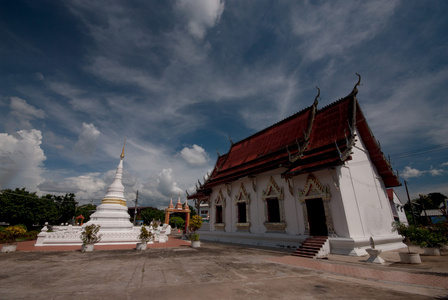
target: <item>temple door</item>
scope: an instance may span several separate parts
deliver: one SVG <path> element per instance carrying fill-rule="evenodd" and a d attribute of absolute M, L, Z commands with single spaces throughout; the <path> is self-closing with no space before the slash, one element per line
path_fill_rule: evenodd
<path fill-rule="evenodd" d="M 328 228 L 327 230 L 325 211 L 323 202 L 321 198 L 315 199 L 306 199 L 306 207 L 308 216 L 310 231 L 309 236 L 328 236 Z"/>

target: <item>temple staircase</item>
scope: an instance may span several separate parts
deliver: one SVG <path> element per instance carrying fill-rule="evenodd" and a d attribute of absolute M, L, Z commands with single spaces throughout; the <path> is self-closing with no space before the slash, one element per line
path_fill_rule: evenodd
<path fill-rule="evenodd" d="M 308 258 L 316 258 L 322 250 L 328 239 L 328 237 L 326 236 L 314 236 L 306 239 L 302 244 L 302 245 L 291 255 L 296 256 Z"/>
<path fill-rule="evenodd" d="M 199 231 L 210 231 L 210 223 L 208 222 L 203 222 L 201 228 L 200 227 Z"/>

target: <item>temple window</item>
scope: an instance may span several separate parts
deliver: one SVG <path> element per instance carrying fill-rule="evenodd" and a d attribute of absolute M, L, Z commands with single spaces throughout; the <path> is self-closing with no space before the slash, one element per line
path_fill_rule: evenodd
<path fill-rule="evenodd" d="M 236 218 L 237 216 L 235 227 L 236 225 L 237 231 L 249 231 L 250 227 L 249 214 L 249 208 L 250 198 L 248 193 L 247 192 L 243 183 L 241 183 L 240 188 L 238 193 L 235 197 L 235 201 L 234 201 L 236 208 Z"/>
<path fill-rule="evenodd" d="M 246 203 L 239 203 L 237 204 L 238 212 L 238 223 L 245 223 L 247 222 L 246 215 Z"/>
<path fill-rule="evenodd" d="M 276 198 L 266 199 L 267 203 L 268 219 L 268 222 L 280 222 L 280 211 L 279 200 Z"/>
<path fill-rule="evenodd" d="M 284 218 L 284 196 L 283 187 L 281 188 L 279 187 L 272 176 L 271 176 L 267 186 L 263 193 L 262 198 L 264 203 L 265 213 L 265 220 L 264 224 L 266 228 L 266 232 L 279 233 L 284 233 L 287 225 Z"/>
<path fill-rule="evenodd" d="M 215 223 L 219 223 L 217 224 L 223 223 L 223 214 L 222 205 L 217 205 L 216 208 L 216 218 Z"/>
<path fill-rule="evenodd" d="M 214 219 L 215 221 L 214 226 L 215 230 L 222 231 L 226 230 L 225 229 L 225 206 L 226 202 L 221 189 L 220 189 L 217 197 L 214 201 L 214 211 L 215 215 Z"/>

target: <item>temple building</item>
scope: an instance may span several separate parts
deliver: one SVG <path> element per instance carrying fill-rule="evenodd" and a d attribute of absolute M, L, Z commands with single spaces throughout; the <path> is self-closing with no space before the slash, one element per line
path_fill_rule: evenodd
<path fill-rule="evenodd" d="M 364 255 L 372 237 L 377 249 L 389 250 L 404 247 L 401 236 L 394 232 L 391 225 L 394 220 L 386 189 L 401 185 L 398 178 L 382 151 L 369 126 L 357 100 L 358 87 L 361 79 L 359 75 L 359 80 L 349 95 L 325 107 L 318 109 L 320 90 L 312 105 L 277 123 L 238 142 L 232 144 L 227 154 L 219 155 L 212 173 L 197 185 L 195 193 L 188 195 L 188 199 L 194 199 L 198 210 L 201 204 L 208 204 L 210 223 L 201 233 L 201 239 L 282 247 L 299 247 L 308 238 L 314 236 L 324 236 L 323 252 L 348 255 Z"/>

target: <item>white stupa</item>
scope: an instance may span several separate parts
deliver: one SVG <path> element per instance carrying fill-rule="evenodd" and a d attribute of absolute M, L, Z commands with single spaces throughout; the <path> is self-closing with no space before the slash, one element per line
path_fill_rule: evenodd
<path fill-rule="evenodd" d="M 123 148 L 113 182 L 109 187 L 105 196 L 102 200 L 101 205 L 98 206 L 96 212 L 90 216 L 90 221 L 85 224 L 88 225 L 93 224 L 100 225 L 101 232 L 110 231 L 129 231 L 133 230 L 133 225 L 130 221 L 130 214 L 129 216 L 126 200 L 124 194 L 124 187 L 122 183 L 123 162 L 124 156 L 125 144 Z"/>
<path fill-rule="evenodd" d="M 101 241 L 97 244 L 134 244 L 140 241 L 138 238 L 140 231 L 140 226 L 135 226 L 131 223 L 124 195 L 124 187 L 122 183 L 123 162 L 125 146 L 123 146 L 119 164 L 116 171 L 114 179 L 101 203 L 97 208 L 96 212 L 90 216 L 91 220 L 82 226 L 63 225 L 59 226 L 52 226 L 52 231 L 48 230 L 46 225 L 39 234 L 35 246 L 44 246 L 81 245 L 81 240 L 80 235 L 84 227 L 91 224 L 100 225 L 100 229 Z M 165 234 L 170 234 L 165 227 L 156 232 L 154 240 L 161 242 L 165 242 L 167 238 Z"/>

